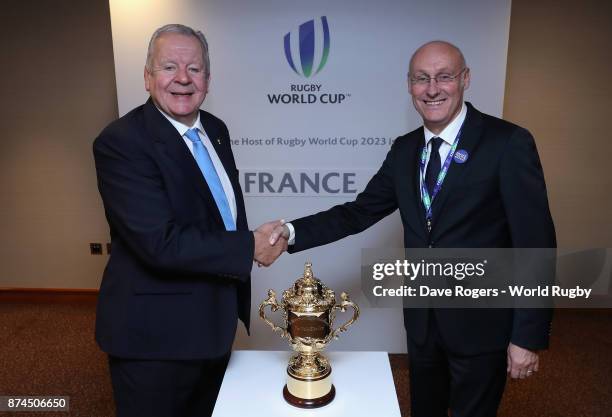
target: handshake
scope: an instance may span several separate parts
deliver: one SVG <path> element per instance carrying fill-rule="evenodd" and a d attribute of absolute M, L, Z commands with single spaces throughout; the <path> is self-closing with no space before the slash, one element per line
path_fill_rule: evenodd
<path fill-rule="evenodd" d="M 288 248 L 289 230 L 283 219 L 266 223 L 260 226 L 253 232 L 255 243 L 254 258 L 254 262 L 257 262 L 258 266 L 269 266 Z"/>

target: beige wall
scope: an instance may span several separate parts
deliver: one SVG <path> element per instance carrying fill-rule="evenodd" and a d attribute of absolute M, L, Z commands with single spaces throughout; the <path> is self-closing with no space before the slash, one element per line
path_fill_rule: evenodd
<path fill-rule="evenodd" d="M 0 231 L 0 287 L 34 287 L 93 288 L 97 286 L 107 257 L 89 255 L 88 242 L 107 242 L 108 232 L 96 186 L 91 147 L 94 136 L 117 115 L 116 94 L 108 2 L 101 0 L 63 0 L 50 2 L 22 1 L 3 7 L 2 18 L 3 52 L 0 158 Z M 612 228 L 609 216 L 612 211 L 612 176 L 608 157 L 612 151 L 612 135 L 606 123 L 612 121 L 612 83 L 608 81 L 612 60 L 611 5 L 606 1 L 513 0 L 504 117 L 530 129 L 535 135 L 547 178 L 550 200 L 561 246 L 612 247 Z"/>
<path fill-rule="evenodd" d="M 2 98 L 0 102 L 1 131 L 0 150 L 0 231 L 0 287 L 48 287 L 97 288 L 107 256 L 90 256 L 88 243 L 108 241 L 108 231 L 97 190 L 91 147 L 93 139 L 104 126 L 117 117 L 116 94 L 108 2 L 103 0 L 26 1 L 2 4 Z"/>
<path fill-rule="evenodd" d="M 612 247 L 612 138 L 612 84 L 609 80 L 612 66 L 612 2 L 601 0 L 572 1 L 568 0 L 513 0 L 512 4 L 504 111 L 504 117 L 529 129 L 535 136 L 545 172 L 552 212 L 555 222 L 559 245 L 567 247 Z"/>

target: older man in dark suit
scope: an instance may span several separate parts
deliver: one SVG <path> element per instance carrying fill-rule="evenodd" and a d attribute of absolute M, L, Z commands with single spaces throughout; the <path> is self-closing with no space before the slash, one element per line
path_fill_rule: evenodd
<path fill-rule="evenodd" d="M 423 119 L 423 126 L 397 139 L 379 170 L 356 200 L 275 228 L 270 240 L 273 244 L 281 235 L 288 240 L 290 253 L 325 244 L 362 231 L 399 208 L 404 228 L 405 248 L 552 248 L 556 246 L 555 232 L 549 209 L 544 178 L 534 140 L 527 130 L 503 120 L 481 113 L 463 99 L 464 91 L 470 85 L 470 71 L 460 50 L 449 42 L 435 41 L 421 46 L 411 58 L 408 83 L 414 106 Z M 551 315 L 550 309 L 405 309 L 404 319 L 408 340 L 411 383 L 412 417 L 447 417 L 449 412 L 454 417 L 489 417 L 495 415 L 503 393 L 507 372 L 514 378 L 526 378 L 538 370 L 538 350 L 547 348 Z"/>
<path fill-rule="evenodd" d="M 151 38 L 144 75 L 150 99 L 104 129 L 93 144 L 99 187 L 111 233 L 112 253 L 102 280 L 97 311 L 96 336 L 99 345 L 108 355 L 118 417 L 137 417 L 207 416 L 211 414 L 229 357 L 239 317 L 248 329 L 250 306 L 250 272 L 254 260 L 267 266 L 287 247 L 282 244 L 271 246 L 266 242 L 274 223 L 265 225 L 254 232 L 249 231 L 241 191 L 227 127 L 221 120 L 199 108 L 207 95 L 210 78 L 208 46 L 203 33 L 175 23 L 158 29 Z"/>

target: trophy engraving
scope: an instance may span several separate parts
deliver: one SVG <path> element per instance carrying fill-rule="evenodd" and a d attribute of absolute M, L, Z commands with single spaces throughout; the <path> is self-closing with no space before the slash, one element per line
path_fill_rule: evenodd
<path fill-rule="evenodd" d="M 276 293 L 273 289 L 268 290 L 268 297 L 260 304 L 259 311 L 260 317 L 276 332 L 282 337 L 287 339 L 295 352 L 290 359 L 287 369 L 287 383 L 283 390 L 284 399 L 292 405 L 302 408 L 314 408 L 323 406 L 331 402 L 335 396 L 335 389 L 331 379 L 332 369 L 328 360 L 321 352 L 330 342 L 357 320 L 359 313 L 359 307 L 351 301 L 346 293 L 340 294 L 341 301 L 337 304 L 334 291 L 328 288 L 312 274 L 312 263 L 306 263 L 303 276 L 298 279 L 290 289 L 284 291 L 281 303 L 276 300 Z M 336 311 L 345 312 L 349 307 L 353 309 L 353 317 L 335 330 L 333 327 Z M 283 318 L 284 326 L 277 325 L 266 317 L 265 309 L 268 305 L 273 313 L 280 310 Z"/>

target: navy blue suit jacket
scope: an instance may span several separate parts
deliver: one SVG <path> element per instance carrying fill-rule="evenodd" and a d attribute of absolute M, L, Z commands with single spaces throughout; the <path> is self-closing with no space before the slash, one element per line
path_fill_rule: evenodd
<path fill-rule="evenodd" d="M 239 316 L 248 327 L 250 307 L 250 273 L 253 259 L 254 239 L 248 228 L 243 199 L 227 128 L 221 120 L 204 111 L 200 111 L 201 121 L 232 183 L 237 203 L 237 232 L 227 232 L 210 191 L 193 157 L 180 135 L 149 99 L 147 103 L 133 110 L 104 129 L 94 143 L 93 148 L 99 188 L 111 234 L 112 252 L 101 283 L 96 319 L 96 339 L 102 350 L 117 357 L 148 359 L 198 359 L 218 357 L 230 351 Z"/>
<path fill-rule="evenodd" d="M 433 224 L 431 234 L 427 231 L 419 186 L 419 159 L 425 141 L 422 127 L 396 139 L 381 167 L 355 201 L 336 206 L 326 211 L 292 221 L 296 234 L 295 244 L 288 251 L 294 252 L 329 243 L 362 231 L 399 208 L 404 230 L 404 244 L 406 248 L 556 248 L 555 230 L 549 209 L 543 173 L 533 137 L 527 130 L 506 121 L 481 113 L 468 103 L 468 110 L 458 148 L 468 152 L 470 158 L 463 164 L 452 163 L 442 187 L 433 204 L 432 211 Z M 461 354 L 476 354 L 505 349 L 510 341 L 520 346 L 535 350 L 547 347 L 552 310 L 546 309 L 523 310 L 501 309 L 434 309 L 439 330 L 451 350 Z M 418 344 L 425 341 L 430 310 L 405 309 L 404 322 L 409 337 Z"/>

